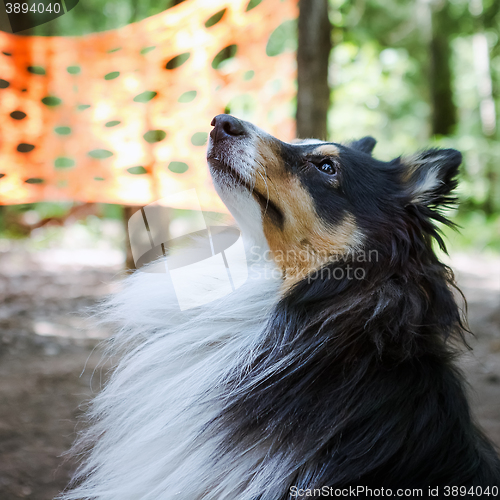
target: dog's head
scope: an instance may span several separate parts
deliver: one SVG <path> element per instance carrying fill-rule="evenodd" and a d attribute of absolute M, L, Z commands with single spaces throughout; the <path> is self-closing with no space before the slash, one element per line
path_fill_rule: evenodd
<path fill-rule="evenodd" d="M 370 137 L 346 144 L 308 140 L 291 143 L 282 142 L 249 123 L 228 115 L 219 115 L 213 119 L 207 156 L 211 174 L 218 192 L 241 226 L 243 233 L 255 244 L 268 246 L 274 259 L 293 283 L 332 259 L 384 246 L 391 253 L 398 238 L 425 237 L 422 233 L 436 235 L 431 219 L 445 220 L 435 208 L 451 201 L 449 194 L 456 185 L 455 176 L 461 161 L 460 153 L 451 149 L 426 151 L 409 158 L 398 158 L 390 162 L 379 161 L 370 156 L 376 141 Z"/>

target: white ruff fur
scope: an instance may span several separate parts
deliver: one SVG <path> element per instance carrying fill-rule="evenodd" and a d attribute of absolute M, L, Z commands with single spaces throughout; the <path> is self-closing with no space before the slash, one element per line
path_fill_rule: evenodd
<path fill-rule="evenodd" d="M 103 318 L 120 326 L 118 334 L 110 341 L 109 352 L 122 357 L 103 391 L 93 400 L 89 417 L 92 425 L 76 445 L 76 449 L 90 449 L 76 476 L 76 487 L 60 495 L 63 500 L 89 499 L 110 500 L 253 500 L 258 494 L 272 500 L 272 492 L 289 473 L 290 462 L 282 457 L 268 457 L 270 443 L 256 442 L 252 449 L 232 451 L 218 449 L 226 435 L 223 429 L 216 434 L 202 430 L 220 411 L 224 402 L 231 400 L 231 392 L 223 387 L 230 374 L 248 364 L 261 341 L 267 317 L 278 299 L 281 281 L 275 267 L 267 261 L 252 265 L 247 282 L 231 294 L 203 306 L 180 312 L 168 274 L 136 272 L 125 281 L 123 289 L 106 304 L 102 312 Z M 252 236 L 245 243 L 247 248 L 263 240 L 256 228 L 246 228 Z M 212 279 L 204 278 L 205 282 L 200 285 L 208 290 L 218 284 Z M 248 211 L 254 212 L 253 200 L 240 198 L 239 203 L 246 202 Z"/>
<path fill-rule="evenodd" d="M 82 450 L 85 458 L 75 478 L 76 487 L 62 494 L 60 498 L 66 500 L 254 500 L 275 500 L 276 491 L 286 491 L 290 475 L 298 461 L 270 451 L 274 444 L 259 436 L 248 449 L 234 449 L 227 446 L 229 426 L 208 426 L 232 398 L 234 389 L 225 382 L 246 373 L 262 342 L 268 317 L 279 298 L 282 277 L 275 265 L 263 258 L 269 248 L 263 233 L 261 209 L 249 191 L 229 181 L 225 176 L 213 172 L 215 188 L 239 224 L 248 258 L 248 281 L 232 293 L 207 304 L 181 312 L 168 274 L 136 272 L 125 281 L 123 290 L 107 302 L 102 311 L 104 321 L 119 324 L 119 331 L 109 344 L 109 354 L 122 356 L 105 388 L 94 400 L 88 415 L 92 425 L 76 445 L 77 452 Z M 241 175 L 253 184 L 255 150 L 250 142 L 244 155 L 240 150 L 225 152 Z M 219 286 L 208 269 L 206 276 L 197 276 L 197 286 L 209 294 Z M 238 271 L 231 267 L 231 274 Z"/>

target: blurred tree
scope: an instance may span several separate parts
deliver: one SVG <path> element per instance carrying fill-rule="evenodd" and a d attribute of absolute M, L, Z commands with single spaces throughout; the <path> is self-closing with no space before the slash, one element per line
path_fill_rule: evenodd
<path fill-rule="evenodd" d="M 298 135 L 304 137 L 327 137 L 341 141 L 371 134 L 380 140 L 375 154 L 385 160 L 428 146 L 455 147 L 464 153 L 464 163 L 459 191 L 461 202 L 457 216 L 464 229 L 471 228 L 462 241 L 480 246 L 493 245 L 500 250 L 500 128 L 496 122 L 500 106 L 500 0 L 321 0 L 300 0 L 298 66 L 299 70 L 297 107 Z M 37 35 L 78 35 L 115 28 L 160 12 L 176 4 L 178 0 L 83 0 L 70 13 L 35 29 Z M 281 38 L 296 41 L 296 30 L 283 31 Z M 327 128 L 325 111 L 329 106 Z"/>
<path fill-rule="evenodd" d="M 436 0 L 430 6 L 431 11 L 430 20 L 430 56 L 429 81 L 432 110 L 431 122 L 433 135 L 448 135 L 454 132 L 457 119 L 457 113 L 453 98 L 451 64 L 451 57 L 450 36 L 453 27 L 449 12 L 449 3 L 445 0 Z"/>
<path fill-rule="evenodd" d="M 331 26 L 328 14 L 328 0 L 299 0 L 298 43 L 297 55 L 298 73 L 297 115 L 297 136 L 303 138 L 318 138 L 323 140 L 327 138 L 327 115 L 330 104 L 330 90 L 328 80 L 329 59 L 331 48 Z"/>
<path fill-rule="evenodd" d="M 333 132 L 345 137 L 372 134 L 379 138 L 378 152 L 392 156 L 430 143 L 436 146 L 454 147 L 464 152 L 464 166 L 462 170 L 460 217 L 479 216 L 473 226 L 477 228 L 480 218 L 488 228 L 499 224 L 500 198 L 500 138 L 496 118 L 499 107 L 500 69 L 500 2 L 496 0 L 416 0 L 409 2 L 402 0 L 329 0 L 334 25 L 333 76 L 335 101 L 330 111 L 330 126 Z M 500 227 L 489 236 L 500 245 Z"/>

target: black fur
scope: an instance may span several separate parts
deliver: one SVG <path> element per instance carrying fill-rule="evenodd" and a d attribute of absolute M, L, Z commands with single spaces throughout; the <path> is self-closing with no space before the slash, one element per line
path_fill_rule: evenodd
<path fill-rule="evenodd" d="M 355 141 L 350 144 L 350 148 L 358 150 L 368 154 L 371 154 L 376 144 L 376 140 L 372 137 L 371 136 L 367 136 Z"/>
<path fill-rule="evenodd" d="M 455 187 L 461 156 L 454 150 L 430 150 L 411 160 L 397 159 L 386 164 L 370 157 L 375 141 L 367 138 L 347 146 L 340 146 L 340 184 L 334 191 L 315 173 L 307 173 L 303 167 L 304 158 L 316 146 L 292 147 L 283 144 L 282 156 L 289 169 L 298 175 L 315 200 L 318 215 L 335 225 L 345 213 L 353 214 L 365 238 L 365 245 L 297 283 L 278 304 L 267 326 L 267 335 L 248 365 L 239 368 L 227 385 L 231 397 L 214 425 L 230 431 L 224 449 L 246 449 L 263 437 L 270 443 L 269 460 L 280 455 L 289 465 L 283 473 L 283 489 L 261 500 L 281 500 L 292 498 L 289 487 L 308 488 L 359 486 L 401 488 L 423 488 L 425 498 L 429 487 L 440 486 L 439 496 L 444 498 L 443 486 L 500 486 L 500 462 L 492 445 L 472 421 L 463 378 L 454 363 L 456 347 L 468 334 L 454 296 L 453 272 L 438 260 L 432 247 L 435 240 L 445 248 L 434 222 L 450 223 L 439 210 L 454 201 L 450 194 Z M 430 169 L 439 169 L 439 182 L 427 191 L 419 191 Z M 348 279 L 348 268 L 359 269 L 358 279 Z"/>

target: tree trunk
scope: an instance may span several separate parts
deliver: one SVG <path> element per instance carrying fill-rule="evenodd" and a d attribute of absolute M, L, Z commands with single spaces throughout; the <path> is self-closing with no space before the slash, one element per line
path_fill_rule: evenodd
<path fill-rule="evenodd" d="M 448 14 L 448 1 L 444 1 L 433 8 L 432 15 L 432 30 L 430 46 L 430 86 L 432 110 L 432 135 L 448 135 L 452 133 L 457 123 L 457 115 L 455 105 L 453 101 L 452 78 L 450 66 L 451 52 L 448 29 L 450 25 L 451 21 Z"/>
<path fill-rule="evenodd" d="M 123 208 L 123 220 L 126 238 L 125 236 L 126 261 L 125 264 L 126 269 L 132 270 L 136 269 L 134 259 L 132 254 L 130 238 L 128 228 L 128 222 L 132 215 L 138 211 L 141 210 L 141 206 L 135 206 L 125 205 Z"/>
<path fill-rule="evenodd" d="M 327 114 L 330 103 L 330 91 L 328 81 L 328 65 L 331 48 L 331 26 L 328 15 L 328 0 L 299 0 L 298 43 L 297 58 L 298 70 L 297 119 L 297 137 L 308 138 L 327 139 Z"/>

